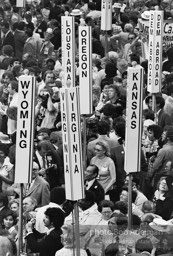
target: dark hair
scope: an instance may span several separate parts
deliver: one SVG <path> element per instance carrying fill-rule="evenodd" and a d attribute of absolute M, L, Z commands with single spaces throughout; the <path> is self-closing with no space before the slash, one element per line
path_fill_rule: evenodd
<path fill-rule="evenodd" d="M 116 110 L 116 106 L 112 105 L 114 104 L 108 103 L 104 105 L 102 109 L 102 113 L 107 116 L 109 116 L 113 118 L 114 116 L 114 114 Z"/>
<path fill-rule="evenodd" d="M 7 29 L 9 29 L 9 23 L 7 21 L 3 20 L 0 24 L 0 26 L 5 27 Z"/>
<path fill-rule="evenodd" d="M 153 111 L 149 109 L 144 109 L 143 111 L 143 115 L 146 120 L 149 119 L 153 121 L 154 121 L 155 115 L 154 116 L 154 111 Z"/>
<path fill-rule="evenodd" d="M 139 63 L 140 65 L 140 57 L 136 54 L 134 53 L 130 55 L 131 62 L 134 61 L 136 61 L 138 65 Z"/>
<path fill-rule="evenodd" d="M 16 225 L 17 223 L 17 216 L 12 210 L 8 209 L 3 213 L 3 220 L 9 216 L 12 216 L 13 220 L 13 225 Z M 4 227 L 4 225 L 2 222 L 2 227 Z"/>
<path fill-rule="evenodd" d="M 118 70 L 115 63 L 109 62 L 108 62 L 105 67 L 105 69 L 106 77 L 110 78 L 116 76 L 117 74 L 117 70 Z"/>
<path fill-rule="evenodd" d="M 108 200 L 103 200 L 99 203 L 98 207 L 98 211 L 101 212 L 102 212 L 102 208 L 106 207 L 110 207 L 113 212 L 114 210 L 114 203 L 112 201 Z"/>
<path fill-rule="evenodd" d="M 126 203 L 122 201 L 117 201 L 116 203 L 115 201 L 114 208 L 116 210 L 120 210 L 120 212 L 126 215 L 128 211 L 128 207 Z"/>
<path fill-rule="evenodd" d="M 17 26 L 17 29 L 21 30 L 25 30 L 24 29 L 26 25 L 26 23 L 22 21 L 20 21 Z"/>
<path fill-rule="evenodd" d="M 142 239 L 138 239 L 135 246 L 135 249 L 140 252 L 146 251 L 150 253 L 151 253 L 151 252 L 153 248 L 153 246 L 151 240 L 148 238 L 140 238 Z"/>
<path fill-rule="evenodd" d="M 50 222 L 54 224 L 52 225 L 56 228 L 54 229 L 60 229 L 64 223 L 65 215 L 65 213 L 59 208 L 49 208 L 45 211 L 45 215 L 49 217 Z"/>
<path fill-rule="evenodd" d="M 14 52 L 13 47 L 10 45 L 4 45 L 2 48 L 3 51 L 7 56 L 12 57 Z"/>
<path fill-rule="evenodd" d="M 159 108 L 163 109 L 164 105 L 165 105 L 165 101 L 163 97 L 158 95 L 156 95 L 156 104 L 159 104 Z"/>
<path fill-rule="evenodd" d="M 162 133 L 162 128 L 160 126 L 153 124 L 154 125 L 150 125 L 147 127 L 147 131 L 152 131 L 154 133 L 154 137 L 157 139 L 159 139 Z"/>
<path fill-rule="evenodd" d="M 125 122 L 120 122 L 114 123 L 113 121 L 113 127 L 114 129 L 116 134 L 120 137 L 125 140 Z"/>
<path fill-rule="evenodd" d="M 33 35 L 33 30 L 32 29 L 27 27 L 27 28 L 26 32 L 25 32 L 28 37 L 32 37 Z"/>
<path fill-rule="evenodd" d="M 57 203 L 55 204 L 61 205 L 66 199 L 65 193 L 65 189 L 62 187 L 55 187 L 51 190 L 50 195 L 50 202 Z"/>
<path fill-rule="evenodd" d="M 108 134 L 109 130 L 110 132 L 110 127 L 108 123 L 106 121 L 102 121 L 102 120 L 98 122 L 98 134 L 100 135 L 104 135 Z"/>
<path fill-rule="evenodd" d="M 108 245 L 105 250 L 105 256 L 116 256 L 119 250 L 118 248 L 118 244 L 116 243 L 112 243 Z"/>
<path fill-rule="evenodd" d="M 91 10 L 96 10 L 96 4 L 93 2 L 89 2 L 88 4 L 88 8 Z"/>
<path fill-rule="evenodd" d="M 18 92 L 18 82 L 13 80 L 13 81 L 10 82 L 12 90 L 16 90 L 14 91 Z"/>

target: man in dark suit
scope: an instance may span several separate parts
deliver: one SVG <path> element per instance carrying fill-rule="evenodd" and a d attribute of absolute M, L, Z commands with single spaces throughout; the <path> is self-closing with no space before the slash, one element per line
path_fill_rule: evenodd
<path fill-rule="evenodd" d="M 6 45 L 10 45 L 14 48 L 12 49 L 15 50 L 15 45 L 14 36 L 12 32 L 10 31 L 9 27 L 10 27 L 8 22 L 4 21 L 3 20 L 0 24 L 0 27 L 3 34 L 3 36 L 1 36 L 1 50 L 3 46 Z"/>
<path fill-rule="evenodd" d="M 156 95 L 156 112 L 157 110 L 156 117 L 156 124 L 158 124 L 163 130 L 166 125 L 172 125 L 171 118 L 164 110 L 165 101 L 163 97 L 158 95 L 157 97 Z"/>
<path fill-rule="evenodd" d="M 99 170 L 97 166 L 95 165 L 89 165 L 86 169 L 84 173 L 85 173 L 85 180 L 86 184 L 85 186 L 86 190 L 89 190 L 95 193 L 96 199 L 96 203 L 99 204 L 103 199 L 104 201 L 104 190 L 102 186 L 101 186 L 97 180 L 97 178 Z"/>
<path fill-rule="evenodd" d="M 27 35 L 26 35 L 24 30 L 25 28 L 25 24 L 26 26 L 25 22 L 22 21 L 18 23 L 17 26 L 16 31 L 15 29 L 14 36 L 15 44 L 17 47 L 15 49 L 15 57 L 17 57 L 21 59 L 22 59 L 23 51 L 26 39 L 27 39 Z"/>
<path fill-rule="evenodd" d="M 37 22 L 35 32 L 36 33 L 40 34 L 40 38 L 44 38 L 44 33 L 45 33 L 47 29 L 47 25 L 46 21 L 43 20 L 43 16 L 41 12 L 37 12 L 36 14 Z"/>
<path fill-rule="evenodd" d="M 48 183 L 46 180 L 39 176 L 39 167 L 37 163 L 35 162 L 33 162 L 32 178 L 32 182 L 30 185 L 30 187 L 26 194 L 26 197 L 32 197 L 36 199 L 37 201 L 37 207 L 40 207 L 49 204 L 50 200 L 50 188 Z"/>

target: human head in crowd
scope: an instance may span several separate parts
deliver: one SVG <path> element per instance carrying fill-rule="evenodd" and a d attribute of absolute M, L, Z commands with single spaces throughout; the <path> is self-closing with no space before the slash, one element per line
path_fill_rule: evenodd
<path fill-rule="evenodd" d="M 117 70 L 116 63 L 108 62 L 105 67 L 106 78 L 112 78 L 116 76 L 117 74 Z"/>
<path fill-rule="evenodd" d="M 146 201 L 144 202 L 142 207 L 142 211 L 144 214 L 147 213 L 154 213 L 155 207 L 154 208 L 154 203 L 153 202 L 148 200 L 149 201 Z"/>
<path fill-rule="evenodd" d="M 153 248 L 153 246 L 151 240 L 148 238 L 142 238 L 138 240 L 137 241 L 135 245 L 135 248 L 137 253 L 147 252 L 151 253 Z"/>
<path fill-rule="evenodd" d="M 84 211 L 88 209 L 95 204 L 96 200 L 94 192 L 87 190 L 85 192 L 85 198 L 80 200 L 79 201 L 79 207 Z"/>
<path fill-rule="evenodd" d="M 19 199 L 11 199 L 9 202 L 9 207 L 18 217 L 19 213 Z"/>
<path fill-rule="evenodd" d="M 61 229 L 62 229 L 61 240 L 62 243 L 64 247 L 73 248 L 76 246 L 75 241 L 74 229 L 73 225 L 63 225 Z"/>
<path fill-rule="evenodd" d="M 115 100 L 119 99 L 120 94 L 119 87 L 117 85 L 111 84 L 110 86 L 109 84 L 108 92 L 108 96 L 109 100 L 113 101 L 117 101 Z"/>
<path fill-rule="evenodd" d="M 99 135 L 108 135 L 108 134 L 110 130 L 109 124 L 106 122 L 101 120 L 101 121 L 98 122 L 97 127 L 97 131 Z"/>
<path fill-rule="evenodd" d="M 8 22 L 4 20 L 4 22 L 3 20 L 0 24 L 1 31 L 5 34 L 8 32 L 9 28 L 9 23 Z"/>
<path fill-rule="evenodd" d="M 122 74 L 126 71 L 127 71 L 128 66 L 128 62 L 124 59 L 119 59 L 117 62 L 117 67 L 119 72 Z"/>
<path fill-rule="evenodd" d="M 116 203 L 115 201 L 114 208 L 116 213 L 120 214 L 120 213 L 124 215 L 126 215 L 128 211 L 128 209 L 127 202 L 121 201 L 117 201 Z"/>
<path fill-rule="evenodd" d="M 88 165 L 85 171 L 84 170 L 85 178 L 86 181 L 90 181 L 97 178 L 99 172 L 99 168 L 95 165 L 94 164 L 90 164 L 89 167 Z"/>
<path fill-rule="evenodd" d="M 125 203 L 129 202 L 128 201 L 128 188 L 127 187 L 123 187 L 123 188 L 120 195 L 120 201 L 124 202 Z"/>
<path fill-rule="evenodd" d="M 10 61 L 10 67 L 12 68 L 17 65 L 20 65 L 21 64 L 21 60 L 17 57 L 13 57 Z"/>
<path fill-rule="evenodd" d="M 39 142 L 37 146 L 37 149 L 39 153 L 42 157 L 46 157 L 47 153 L 52 151 L 52 143 L 51 145 L 50 141 L 46 140 L 43 140 L 39 141 Z"/>
<path fill-rule="evenodd" d="M 150 120 L 154 121 L 155 116 L 154 115 L 154 111 L 153 111 L 150 109 L 144 109 L 143 112 L 143 119 L 144 121 L 149 119 Z"/>
<path fill-rule="evenodd" d="M 132 53 L 130 56 L 131 65 L 134 67 L 138 64 L 140 64 L 140 59 L 139 55 L 135 54 L 137 53 Z"/>
<path fill-rule="evenodd" d="M 17 217 L 15 213 L 11 210 L 10 209 L 6 211 L 3 215 L 3 219 L 1 224 L 3 229 L 9 230 L 11 227 L 17 224 Z"/>
<path fill-rule="evenodd" d="M 145 100 L 145 104 L 147 105 L 148 109 L 152 110 L 152 96 L 150 95 L 146 97 Z M 152 118 L 152 120 L 153 120 L 153 119 Z"/>
<path fill-rule="evenodd" d="M 91 17 L 86 17 L 85 20 L 85 22 L 87 26 L 91 26 L 93 29 L 95 25 L 94 19 Z"/>
<path fill-rule="evenodd" d="M 18 92 L 18 82 L 16 81 L 11 81 L 8 86 L 8 91 L 10 95 L 13 95 Z"/>
<path fill-rule="evenodd" d="M 51 131 L 47 128 L 40 128 L 37 134 L 37 137 L 38 141 L 47 140 L 49 140 L 49 138 Z"/>
<path fill-rule="evenodd" d="M 32 13 L 28 11 L 25 13 L 25 18 L 28 24 L 31 23 L 32 19 Z"/>
<path fill-rule="evenodd" d="M 160 126 L 153 124 L 154 125 L 149 125 L 147 129 L 148 133 L 148 137 L 150 141 L 158 140 L 160 137 L 162 133 L 162 128 Z"/>
<path fill-rule="evenodd" d="M 107 142 L 103 140 L 100 140 L 96 142 L 95 147 L 94 149 L 95 153 L 98 157 L 105 156 L 109 157 L 110 155 L 110 148 Z"/>
<path fill-rule="evenodd" d="M 52 82 L 53 83 L 55 79 L 55 74 L 52 70 L 48 70 L 44 72 L 46 73 L 43 74 L 43 80 L 45 83 L 46 85 L 48 82 Z"/>
<path fill-rule="evenodd" d="M 115 133 L 119 138 L 120 139 L 119 142 L 120 144 L 124 143 L 122 142 L 125 141 L 125 122 L 118 122 L 114 123 L 113 121 L 113 125 L 115 132 Z"/>
<path fill-rule="evenodd" d="M 114 210 L 114 203 L 112 201 L 108 200 L 104 200 L 100 202 L 98 206 L 98 211 L 102 214 L 102 218 L 105 220 L 109 220 Z"/>
<path fill-rule="evenodd" d="M 160 110 L 158 109 L 163 109 L 164 105 L 165 105 L 165 101 L 163 97 L 159 95 L 156 95 L 156 111 Z"/>
<path fill-rule="evenodd" d="M 61 187 L 55 187 L 51 190 L 50 195 L 50 202 L 54 203 L 58 205 L 61 205 L 65 202 L 66 198 L 65 192 L 65 188 Z"/>
<path fill-rule="evenodd" d="M 53 131 L 55 132 L 51 132 L 50 137 L 50 142 L 58 147 L 62 144 L 62 131 Z"/>
<path fill-rule="evenodd" d="M 3 81 L 3 85 L 6 87 L 7 87 L 11 80 L 12 81 L 14 78 L 13 73 L 11 71 L 7 71 L 3 73 L 2 77 Z"/>
<path fill-rule="evenodd" d="M 12 69 L 13 74 L 15 78 L 20 78 L 18 77 L 23 74 L 22 73 L 23 70 L 21 65 L 15 65 Z"/>
<path fill-rule="evenodd" d="M 119 251 L 119 248 L 117 243 L 111 243 L 113 244 L 109 244 L 105 249 L 105 256 L 117 256 Z"/>
<path fill-rule="evenodd" d="M 30 197 L 26 197 L 23 201 L 23 211 L 28 213 L 34 211 L 37 206 L 37 200 L 34 198 Z"/>
<path fill-rule="evenodd" d="M 53 208 L 49 207 L 51 208 L 47 208 L 44 214 L 45 214 L 44 220 L 42 221 L 44 221 L 44 225 L 50 229 L 51 227 L 57 229 L 57 230 L 61 228 L 64 223 L 65 215 L 63 211 L 59 208 L 51 207 Z"/>
<path fill-rule="evenodd" d="M 51 58 L 49 58 L 46 62 L 47 68 L 50 70 L 54 70 L 55 62 L 55 60 Z"/>
<path fill-rule="evenodd" d="M 2 54 L 8 57 L 13 57 L 14 53 L 13 47 L 10 45 L 4 45 L 2 48 Z M 10 64 L 10 61 L 9 62 Z"/>

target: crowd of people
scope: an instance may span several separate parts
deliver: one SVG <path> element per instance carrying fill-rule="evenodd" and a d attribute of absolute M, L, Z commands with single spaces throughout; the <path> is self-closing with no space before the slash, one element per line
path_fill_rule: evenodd
<path fill-rule="evenodd" d="M 28 255 L 53 256 L 67 256 L 75 255 L 78 244 L 75 231 L 73 210 L 74 202 L 66 199 L 65 190 L 63 151 L 60 99 L 60 88 L 64 86 L 63 81 L 64 76 L 62 62 L 61 39 L 61 17 L 65 15 L 75 16 L 75 60 L 76 86 L 80 85 L 79 77 L 78 28 L 80 24 L 92 27 L 92 91 L 93 113 L 86 118 L 86 135 L 81 118 L 81 133 L 82 143 L 86 142 L 86 161 L 84 171 L 85 198 L 78 201 L 79 221 L 80 255 L 104 256 L 121 255 L 149 255 L 154 256 L 173 253 L 173 95 L 173 48 L 163 47 L 163 57 L 161 91 L 155 95 L 155 105 L 152 96 L 147 89 L 148 55 L 143 35 L 138 20 L 149 21 L 149 10 L 163 10 L 165 20 L 173 18 L 173 2 L 169 0 L 137 0 L 112 1 L 112 30 L 108 31 L 105 38 L 105 32 L 101 30 L 101 0 L 75 0 L 26 0 L 25 8 L 18 8 L 13 0 L 0 1 L 0 256 L 16 256 L 19 249 L 19 222 L 23 222 L 23 243 L 22 252 Z M 16 139 L 19 78 L 22 74 L 36 77 L 35 133 L 32 175 L 32 183 L 23 185 L 23 218 L 19 221 L 20 184 L 14 184 L 15 170 Z M 143 114 L 141 118 L 142 126 L 141 169 L 132 174 L 132 229 L 128 230 L 128 192 L 129 176 L 124 169 L 126 136 L 125 132 L 127 83 L 128 67 L 135 67 L 141 65 L 144 69 L 143 98 Z"/>

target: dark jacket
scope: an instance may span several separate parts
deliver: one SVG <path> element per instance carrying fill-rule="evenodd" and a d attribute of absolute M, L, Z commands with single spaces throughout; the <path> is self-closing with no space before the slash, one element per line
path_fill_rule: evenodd
<path fill-rule="evenodd" d="M 96 197 L 96 203 L 99 204 L 103 199 L 104 201 L 104 193 L 105 195 L 103 187 L 101 186 L 97 180 L 95 180 L 91 187 L 88 189 L 93 192 L 94 192 L 94 193 Z"/>
<path fill-rule="evenodd" d="M 28 247 L 31 251 L 33 253 L 40 253 L 40 256 L 55 256 L 56 251 L 60 250 L 62 248 L 61 239 L 60 234 L 61 236 L 62 231 L 59 229 L 53 229 L 46 237 L 45 234 L 39 233 L 38 231 L 34 230 L 33 233 L 31 233 L 25 237 Z M 39 238 L 39 242 L 38 240 Z"/>

